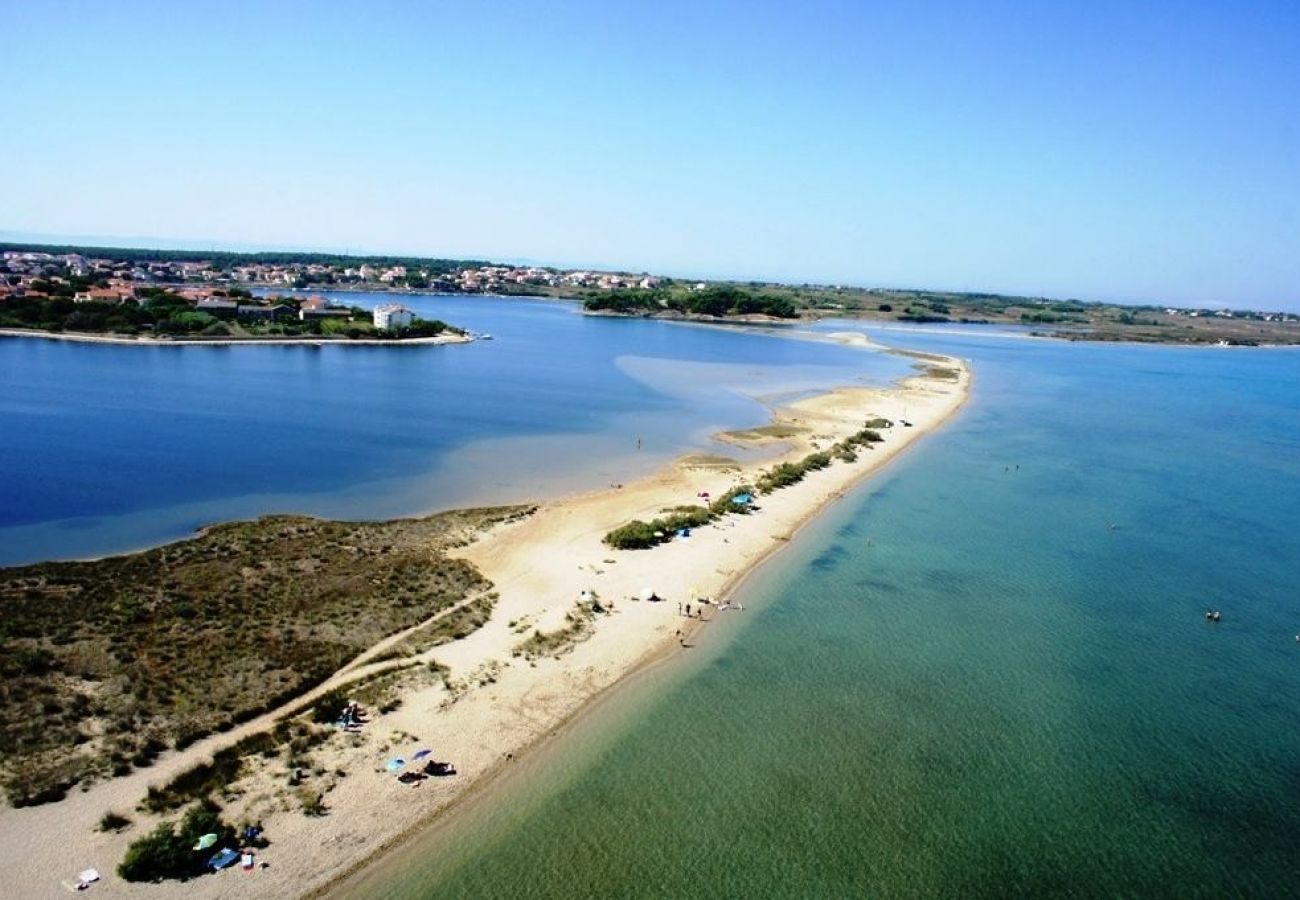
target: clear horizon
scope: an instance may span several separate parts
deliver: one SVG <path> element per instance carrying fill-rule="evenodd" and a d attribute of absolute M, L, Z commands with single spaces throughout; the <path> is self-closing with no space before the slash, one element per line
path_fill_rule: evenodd
<path fill-rule="evenodd" d="M 8 8 L 7 119 L 16 126 L 0 146 L 0 168 L 9 174 L 0 230 L 60 239 L 92 234 L 131 245 L 138 234 L 181 245 L 278 248 L 513 260 L 714 278 L 992 292 L 1164 305 L 1300 310 L 1300 132 L 1294 113 L 1300 89 L 1300 8 L 1292 4 L 1061 4 L 1043 9 L 969 3 L 808 5 L 793 12 L 735 4 L 606 4 L 377 5 L 358 21 L 354 7 L 125 3 L 106 9 L 22 2 Z"/>

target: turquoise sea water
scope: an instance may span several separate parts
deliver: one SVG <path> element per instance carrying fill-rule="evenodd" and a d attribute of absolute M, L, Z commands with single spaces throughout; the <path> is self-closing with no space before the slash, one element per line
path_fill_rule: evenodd
<path fill-rule="evenodd" d="M 493 334 L 495 339 L 466 346 L 346 347 L 330 346 L 128 347 L 0 337 L 0 564 L 120 552 L 177 538 L 213 521 L 284 511 L 348 518 L 388 518 L 477 503 L 518 502 L 626 480 L 681 452 L 712 449 L 709 436 L 719 429 L 753 426 L 767 420 L 766 402 L 805 390 L 861 379 L 884 382 L 908 370 L 904 361 L 829 344 L 786 340 L 735 330 L 583 317 L 571 303 L 426 296 L 407 300 L 422 314 Z M 342 300 L 368 306 L 391 297 L 347 293 Z"/>
<path fill-rule="evenodd" d="M 959 418 L 828 513 L 744 588 L 747 612 L 720 617 L 687 661 L 642 676 L 468 807 L 452 829 L 433 828 L 347 886 L 346 897 L 1292 897 L 1300 893 L 1300 357 L 1286 351 L 1232 351 L 1076 345 L 987 336 L 908 334 L 908 345 L 957 352 L 975 361 L 975 395 Z M 1223 610 L 1219 625 L 1205 621 L 1206 608 Z"/>
<path fill-rule="evenodd" d="M 1300 353 L 1067 345 L 970 329 L 882 332 L 893 343 L 969 356 L 977 373 L 973 398 L 958 418 L 827 513 L 743 587 L 747 612 L 723 615 L 685 659 L 640 676 L 541 752 L 529 755 L 449 829 L 432 828 L 349 887 L 353 897 L 1292 897 L 1300 877 Z M 357 517 L 399 515 L 481 499 L 508 500 L 630 477 L 678 451 L 709 448 L 710 431 L 761 422 L 767 401 L 851 379 L 887 380 L 906 370 L 899 359 L 750 332 L 583 318 L 561 303 L 417 297 L 420 310 L 496 336 L 496 341 L 454 348 L 115 348 L 0 339 L 0 562 L 103 553 L 175 537 L 206 521 L 282 510 Z M 1207 607 L 1224 611 L 1217 626 L 1203 619 Z"/>

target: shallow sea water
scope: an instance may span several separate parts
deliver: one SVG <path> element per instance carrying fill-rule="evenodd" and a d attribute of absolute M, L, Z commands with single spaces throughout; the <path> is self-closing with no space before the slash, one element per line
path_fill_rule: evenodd
<path fill-rule="evenodd" d="M 994 336 L 907 334 L 906 345 L 959 353 L 975 360 L 976 393 L 959 418 L 832 509 L 744 587 L 747 612 L 723 614 L 690 660 L 641 676 L 466 809 L 450 829 L 435 827 L 371 869 L 343 894 L 355 897 L 1290 897 L 1300 891 L 1300 354 L 1288 351 L 1235 351 L 1075 345 Z M 1223 610 L 1219 625 L 1205 621 L 1207 608 Z"/>
<path fill-rule="evenodd" d="M 206 523 L 279 512 L 357 519 L 407 516 L 466 505 L 522 502 L 629 480 L 684 452 L 717 452 L 712 433 L 764 423 L 772 400 L 797 392 L 854 382 L 885 383 L 909 371 L 900 359 L 824 343 L 780 339 L 759 332 L 582 316 L 572 303 L 420 295 L 403 299 L 421 312 L 495 337 L 467 346 L 345 347 L 332 346 L 130 347 L 0 337 L 0 564 L 121 552 L 185 536 Z M 344 294 L 341 301 L 366 306 L 392 299 L 384 295 Z"/>

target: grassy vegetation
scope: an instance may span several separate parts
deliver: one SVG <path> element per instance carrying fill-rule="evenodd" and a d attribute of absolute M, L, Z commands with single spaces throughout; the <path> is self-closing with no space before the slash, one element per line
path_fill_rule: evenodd
<path fill-rule="evenodd" d="M 490 587 L 472 566 L 443 553 L 487 525 L 532 511 L 519 507 L 455 512 L 423 519 L 376 523 L 345 523 L 298 517 L 274 517 L 213 527 L 199 537 L 141 553 L 90 562 L 46 563 L 0 570 L 0 696 L 8 713 L 0 724 L 0 780 L 11 803 L 22 805 L 58 800 L 76 783 L 149 765 L 165 748 L 182 746 L 272 709 L 315 685 L 381 638 L 416 624 Z"/>
<path fill-rule="evenodd" d="M 578 602 L 565 616 L 565 624 L 555 631 L 547 632 L 535 629 L 532 634 L 513 649 L 512 655 L 517 657 L 521 656 L 531 661 L 541 657 L 561 655 L 589 636 L 594 629 L 593 622 L 596 612 L 595 602 Z"/>
<path fill-rule="evenodd" d="M 394 646 L 385 656 L 392 658 L 399 658 L 415 656 L 435 647 L 464 638 L 486 624 L 499 596 L 494 592 L 477 598 L 454 609 L 418 629 Z"/>
<path fill-rule="evenodd" d="M 747 441 L 774 439 L 787 439 L 795 437 L 807 431 L 805 427 L 783 423 L 776 423 L 744 430 L 723 432 L 721 436 L 732 440 Z"/>
<path fill-rule="evenodd" d="M 325 740 L 333 733 L 332 729 L 301 721 L 281 721 L 273 729 L 250 736 L 214 754 L 211 760 L 202 762 L 181 773 L 163 786 L 151 786 L 140 806 L 141 810 L 153 813 L 163 813 L 178 809 L 196 800 L 210 799 L 214 794 L 220 795 L 246 771 L 247 761 L 254 756 L 274 758 L 286 750 L 290 758 L 300 757 Z"/>

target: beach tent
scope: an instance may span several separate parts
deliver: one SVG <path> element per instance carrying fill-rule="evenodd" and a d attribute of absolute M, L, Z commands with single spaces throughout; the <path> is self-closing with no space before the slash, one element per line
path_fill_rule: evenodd
<path fill-rule="evenodd" d="M 216 872 L 227 867 L 239 859 L 240 854 L 231 848 L 224 848 L 209 859 L 208 866 Z"/>
<path fill-rule="evenodd" d="M 207 849 L 216 844 L 219 839 L 218 835 L 214 833 L 209 833 L 201 836 L 198 840 L 193 849 L 197 851 Z"/>
<path fill-rule="evenodd" d="M 417 760 L 430 756 L 432 752 L 431 749 L 424 748 L 419 750 L 413 754 L 412 759 Z"/>
<path fill-rule="evenodd" d="M 395 758 L 390 760 L 389 760 L 386 766 L 387 771 L 392 772 L 398 771 L 406 765 L 406 761 L 401 758 Z"/>
<path fill-rule="evenodd" d="M 752 501 L 752 495 L 748 493 L 741 493 L 732 498 L 732 503 L 736 505 L 749 505 Z"/>

